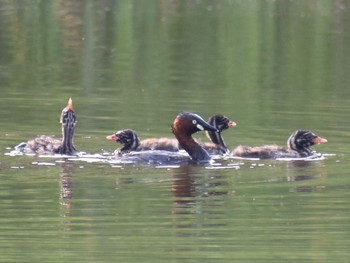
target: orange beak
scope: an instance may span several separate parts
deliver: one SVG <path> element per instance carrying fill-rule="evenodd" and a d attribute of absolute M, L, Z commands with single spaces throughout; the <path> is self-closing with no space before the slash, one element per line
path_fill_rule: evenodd
<path fill-rule="evenodd" d="M 326 143 L 327 141 L 327 139 L 321 137 L 317 137 L 312 141 L 316 144 Z"/>
<path fill-rule="evenodd" d="M 106 136 L 106 139 L 111 141 L 115 141 L 119 138 L 114 134 L 112 135 Z"/>
<path fill-rule="evenodd" d="M 238 124 L 237 123 L 233 121 L 229 121 L 228 126 L 230 127 L 234 127 Z"/>
<path fill-rule="evenodd" d="M 71 98 L 69 98 L 66 108 L 69 110 L 73 111 L 73 103 Z"/>

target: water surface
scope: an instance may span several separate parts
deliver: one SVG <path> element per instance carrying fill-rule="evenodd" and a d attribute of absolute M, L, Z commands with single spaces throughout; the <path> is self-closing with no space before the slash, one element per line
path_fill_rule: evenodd
<path fill-rule="evenodd" d="M 0 109 L 0 200 L 0 242 L 2 262 L 230 262 L 234 261 L 249 262 L 346 262 L 349 257 L 350 235 L 349 170 L 350 90 L 350 62 L 349 5 L 347 1 L 153 1 L 12 1 L 0 0 L 0 82 L 1 86 Z M 7 155 L 14 145 L 40 134 L 60 136 L 59 115 L 69 97 L 72 97 L 78 120 L 75 138 L 76 148 L 93 155 L 113 152 L 119 146 L 106 140 L 105 136 L 125 127 L 135 129 L 141 138 L 163 136 L 172 137 L 170 124 L 180 111 L 194 111 L 205 118 L 220 112 L 239 124 L 225 133 L 225 141 L 231 148 L 238 144 L 259 145 L 269 143 L 283 144 L 295 129 L 309 129 L 328 139 L 328 143 L 314 147 L 317 151 L 328 154 L 325 158 L 311 161 L 245 160 L 230 159 L 218 161 L 218 165 L 186 165 L 171 167 L 112 164 L 103 158 L 67 158 Z M 206 140 L 203 133 L 196 137 Z"/>

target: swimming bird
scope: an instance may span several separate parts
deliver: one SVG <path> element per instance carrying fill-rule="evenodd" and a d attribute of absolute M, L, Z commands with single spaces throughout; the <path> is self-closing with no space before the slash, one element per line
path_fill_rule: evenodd
<path fill-rule="evenodd" d="M 314 153 L 310 147 L 316 144 L 326 143 L 327 139 L 318 136 L 312 132 L 307 130 L 297 130 L 291 134 L 287 141 L 287 147 L 284 147 L 276 145 L 266 145 L 253 147 L 242 145 L 238 146 L 232 151 L 231 155 L 236 157 L 251 158 L 269 159 L 284 158 L 301 158 L 308 157 L 314 155 Z"/>
<path fill-rule="evenodd" d="M 132 151 L 161 150 L 177 152 L 183 148 L 178 143 L 177 139 L 164 137 L 158 138 L 151 138 L 140 140 L 140 139 L 135 131 L 131 129 L 125 129 L 118 131 L 114 134 L 106 136 L 106 139 L 120 143 L 122 147 L 116 151 L 119 155 L 125 153 Z M 197 139 L 196 141 L 210 153 L 208 154 L 223 154 L 228 151 L 227 147 L 220 133 L 230 127 L 236 126 L 236 123 L 230 120 L 226 117 L 220 114 L 210 116 L 208 123 L 219 130 L 219 132 L 215 131 L 206 131 L 207 136 L 211 142 L 203 142 Z"/>
<path fill-rule="evenodd" d="M 201 117 L 197 114 L 188 112 L 179 113 L 172 124 L 172 131 L 181 147 L 187 152 L 189 156 L 177 152 L 162 150 L 155 150 L 133 151 L 123 154 L 119 154 L 116 158 L 117 162 L 136 163 L 163 164 L 177 164 L 185 162 L 193 161 L 197 163 L 210 162 L 211 158 L 209 154 L 201 145 L 196 142 L 192 136 L 195 133 L 199 131 L 214 131 L 218 132 L 218 129 L 209 124 Z"/>
<path fill-rule="evenodd" d="M 62 140 L 58 139 L 52 136 L 42 135 L 38 137 L 21 144 L 14 148 L 22 150 L 26 153 L 47 154 L 54 154 L 75 155 L 77 152 L 73 142 L 73 137 L 76 124 L 76 117 L 75 112 L 73 108 L 73 103 L 71 97 L 68 101 L 67 106 L 63 109 L 60 117 L 60 121 L 62 128 Z"/>
<path fill-rule="evenodd" d="M 172 151 L 175 152 L 179 150 L 179 146 L 178 141 L 174 138 L 149 138 L 144 140 L 140 140 L 140 139 L 135 131 L 131 129 L 125 129 L 118 131 L 114 134 L 106 136 L 106 139 L 119 143 L 123 146 L 115 152 L 119 153 L 117 154 L 122 154 L 134 151 L 158 150 Z"/>
<path fill-rule="evenodd" d="M 223 154 L 229 153 L 229 149 L 227 147 L 221 134 L 221 132 L 231 127 L 233 127 L 237 125 L 234 121 L 232 121 L 225 116 L 221 114 L 217 114 L 210 117 L 208 121 L 209 124 L 217 128 L 219 132 L 211 131 L 206 131 L 207 136 L 211 142 L 203 142 L 202 145 L 210 154 L 222 155 Z"/>
<path fill-rule="evenodd" d="M 213 126 L 212 126 L 205 121 L 198 115 L 193 113 L 187 112 L 183 112 L 176 116 L 172 126 L 172 131 L 179 143 L 186 152 L 190 155 L 191 159 L 197 162 L 206 162 L 212 159 L 209 154 L 200 144 L 198 144 L 191 135 L 199 131 L 212 131 L 219 132 L 219 130 Z"/>

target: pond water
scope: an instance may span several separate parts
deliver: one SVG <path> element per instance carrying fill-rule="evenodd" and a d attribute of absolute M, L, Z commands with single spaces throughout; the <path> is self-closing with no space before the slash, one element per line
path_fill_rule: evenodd
<path fill-rule="evenodd" d="M 200 0 L 196 1 L 120 1 L 106 0 L 68 1 L 42 0 L 14 1 L 0 0 L 0 82 L 1 86 L 0 109 L 0 213 L 0 262 L 257 262 L 347 262 L 350 255 L 350 179 L 349 175 L 350 97 L 350 3 L 346 1 L 233 1 Z M 291 132 L 302 127 L 328 139 L 327 143 L 313 147 L 319 152 L 326 154 L 318 160 L 217 160 L 218 165 L 187 165 L 163 167 L 142 165 L 118 165 L 105 161 L 103 154 L 112 152 L 119 146 L 106 140 L 105 136 L 124 128 L 134 128 L 141 138 L 166 136 L 172 137 L 170 125 L 180 111 L 193 111 L 207 119 L 211 114 L 222 113 L 239 124 L 223 134 L 230 149 L 238 144 L 259 145 L 273 143 L 284 145 Z M 92 155 L 76 158 L 8 155 L 16 144 L 42 134 L 60 136 L 59 114 L 71 96 L 78 119 L 74 143 L 78 149 Z M 206 140 L 204 134 L 198 133 L 196 137 Z"/>

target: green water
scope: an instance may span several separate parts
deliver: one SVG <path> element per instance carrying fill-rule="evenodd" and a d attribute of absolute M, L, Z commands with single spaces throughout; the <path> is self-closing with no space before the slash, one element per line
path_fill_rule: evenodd
<path fill-rule="evenodd" d="M 26 1 L 0 0 L 0 185 L 0 262 L 331 262 L 347 262 L 350 255 L 349 149 L 350 77 L 349 1 L 152 1 L 76 1 L 32 0 Z M 205 118 L 220 112 L 239 124 L 223 134 L 230 148 L 238 144 L 258 145 L 272 143 L 284 145 L 291 132 L 300 128 L 309 129 L 329 140 L 326 144 L 316 146 L 315 150 L 328 154 L 324 160 L 287 162 L 281 161 L 226 160 L 214 167 L 190 165 L 164 168 L 135 165 L 113 165 L 103 161 L 6 155 L 14 145 L 40 134 L 60 136 L 59 114 L 71 96 L 78 119 L 75 140 L 77 149 L 93 154 L 113 151 L 119 146 L 106 140 L 105 136 L 124 128 L 134 128 L 142 138 L 172 135 L 170 125 L 180 111 L 194 111 Z"/>

